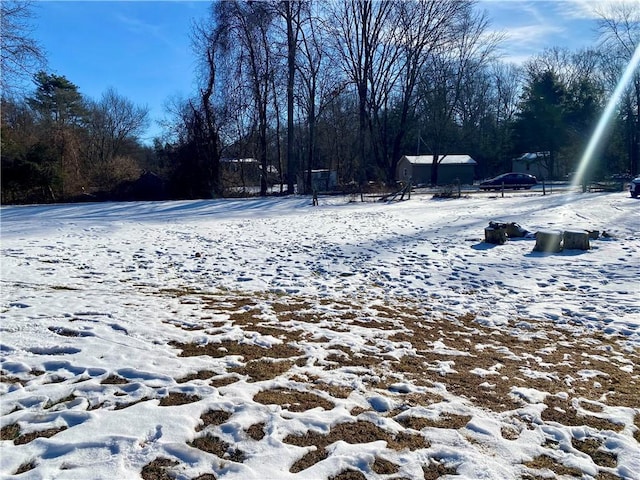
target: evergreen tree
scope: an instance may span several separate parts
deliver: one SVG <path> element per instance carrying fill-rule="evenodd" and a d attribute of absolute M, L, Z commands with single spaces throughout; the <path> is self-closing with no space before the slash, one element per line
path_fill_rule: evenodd
<path fill-rule="evenodd" d="M 515 125 L 516 146 L 523 152 L 548 152 L 546 168 L 552 178 L 556 175 L 556 158 L 567 137 L 567 127 L 565 121 L 565 102 L 567 94 L 565 87 L 559 82 L 556 75 L 548 69 L 540 74 L 534 74 L 525 87 L 521 102 L 521 109 Z"/>

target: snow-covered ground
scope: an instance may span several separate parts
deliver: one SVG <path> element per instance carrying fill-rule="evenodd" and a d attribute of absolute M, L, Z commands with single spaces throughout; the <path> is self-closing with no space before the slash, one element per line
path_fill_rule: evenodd
<path fill-rule="evenodd" d="M 639 479 L 640 470 L 640 203 L 624 193 L 528 193 L 438 200 L 422 195 L 400 203 L 350 203 L 347 198 L 321 198 L 317 208 L 306 198 L 2 207 L 1 226 L 0 408 L 2 432 L 0 474 L 4 478 L 65 479 L 377 479 L 456 478 L 465 479 L 554 478 Z M 490 220 L 518 223 L 529 231 L 586 229 L 606 232 L 586 251 L 535 253 L 532 235 L 495 246 L 484 243 L 484 229 Z"/>

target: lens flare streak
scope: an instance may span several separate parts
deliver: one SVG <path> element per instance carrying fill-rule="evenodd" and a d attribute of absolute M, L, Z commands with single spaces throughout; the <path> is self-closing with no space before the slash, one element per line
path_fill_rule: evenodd
<path fill-rule="evenodd" d="M 571 186 L 576 187 L 582 183 L 587 169 L 591 161 L 595 151 L 614 113 L 619 100 L 630 81 L 636 70 L 640 64 L 640 43 L 636 48 L 634 53 L 631 59 L 619 81 L 608 103 L 584 152 L 572 181 Z"/>

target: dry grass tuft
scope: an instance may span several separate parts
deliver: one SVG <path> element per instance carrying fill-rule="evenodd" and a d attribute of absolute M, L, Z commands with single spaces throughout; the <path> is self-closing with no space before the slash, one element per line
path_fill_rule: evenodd
<path fill-rule="evenodd" d="M 37 465 L 36 465 L 35 461 L 31 460 L 33 461 L 23 463 L 23 464 L 19 466 L 15 473 L 15 475 L 19 475 L 23 473 L 25 473 L 36 468 Z"/>

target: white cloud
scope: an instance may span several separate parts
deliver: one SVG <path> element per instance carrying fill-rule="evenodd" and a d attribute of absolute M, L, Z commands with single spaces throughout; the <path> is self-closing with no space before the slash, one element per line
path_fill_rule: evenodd
<path fill-rule="evenodd" d="M 640 5 L 637 0 L 608 0 L 604 1 L 586 0 L 566 0 L 557 2 L 557 12 L 561 15 L 568 19 L 587 20 L 599 20 L 604 15 L 615 18 L 619 16 L 622 11 L 631 11 L 635 10 L 637 12 L 636 17 L 640 16 Z"/>

